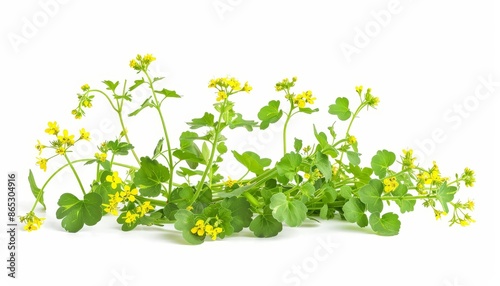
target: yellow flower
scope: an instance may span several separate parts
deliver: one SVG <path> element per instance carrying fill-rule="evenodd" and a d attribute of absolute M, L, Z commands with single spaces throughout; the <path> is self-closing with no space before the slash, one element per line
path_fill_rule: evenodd
<path fill-rule="evenodd" d="M 216 240 L 218 233 L 219 235 L 222 231 L 222 228 L 220 227 L 215 227 L 209 224 L 208 223 L 205 227 L 205 231 L 210 237 L 211 235 L 212 240 Z"/>
<path fill-rule="evenodd" d="M 249 84 L 248 86 L 248 82 L 245 82 L 245 83 L 242 90 L 248 93 L 253 89 Z"/>
<path fill-rule="evenodd" d="M 348 143 L 352 145 L 353 144 L 357 142 L 357 138 L 354 136 L 349 136 L 347 140 Z"/>
<path fill-rule="evenodd" d="M 118 172 L 114 171 L 112 175 L 107 175 L 106 177 L 106 181 L 111 183 L 111 187 L 114 189 L 116 189 L 119 183 L 120 185 L 122 182 L 121 178 L 118 176 Z"/>
<path fill-rule="evenodd" d="M 120 197 L 119 192 L 116 192 L 116 193 L 112 195 L 111 194 L 107 195 L 110 197 L 109 202 L 109 204 L 101 204 L 105 207 L 104 210 L 106 213 L 110 213 L 116 216 L 118 215 L 118 204 L 123 201 L 122 197 Z"/>
<path fill-rule="evenodd" d="M 107 157 L 107 154 L 105 153 L 95 153 L 95 158 L 100 161 L 103 162 L 105 162 Z"/>
<path fill-rule="evenodd" d="M 125 216 L 125 222 L 129 224 L 134 223 L 139 215 L 134 213 L 134 214 L 129 211 L 128 210 Z"/>
<path fill-rule="evenodd" d="M 66 153 L 66 149 L 63 147 L 61 146 L 56 149 L 56 153 L 60 155 L 65 155 Z"/>
<path fill-rule="evenodd" d="M 191 229 L 191 233 L 196 234 L 199 236 L 203 236 L 205 233 L 205 223 L 204 221 L 200 219 L 201 220 L 197 220 L 194 227 Z"/>
<path fill-rule="evenodd" d="M 21 222 L 26 224 L 23 229 L 29 232 L 37 230 L 41 227 L 45 218 L 40 218 L 36 216 L 34 212 L 30 212 L 25 215 L 27 216 L 21 216 L 20 219 Z"/>
<path fill-rule="evenodd" d="M 465 205 L 466 208 L 470 210 L 473 210 L 475 206 L 474 201 L 470 200 L 469 199 Z"/>
<path fill-rule="evenodd" d="M 224 185 L 230 188 L 236 183 L 237 183 L 237 180 L 232 180 L 231 177 L 228 176 L 228 180 L 224 182 Z"/>
<path fill-rule="evenodd" d="M 135 59 L 133 59 L 131 60 L 130 61 L 129 65 L 130 67 L 135 69 L 138 65 Z"/>
<path fill-rule="evenodd" d="M 24 226 L 24 230 L 27 230 L 29 232 L 37 230 L 38 228 L 34 223 L 30 222 L 29 222 Z"/>
<path fill-rule="evenodd" d="M 459 219 L 459 221 L 460 225 L 464 227 L 470 225 L 469 221 L 463 219 Z"/>
<path fill-rule="evenodd" d="M 74 135 L 69 135 L 68 130 L 65 129 L 62 136 L 57 136 L 58 139 L 61 144 L 74 145 L 75 141 L 74 140 Z"/>
<path fill-rule="evenodd" d="M 82 112 L 79 111 L 75 109 L 73 110 L 72 111 L 72 115 L 74 115 L 75 119 L 81 119 L 82 115 Z"/>
<path fill-rule="evenodd" d="M 434 209 L 434 212 L 436 220 L 439 220 L 442 216 L 446 216 L 447 214 L 448 213 L 444 212 Z"/>
<path fill-rule="evenodd" d="M 128 185 L 126 185 L 123 187 L 123 191 L 120 192 L 120 196 L 125 200 L 127 201 L 134 202 L 135 200 L 135 195 L 139 194 L 137 188 L 131 189 L 132 188 Z"/>
<path fill-rule="evenodd" d="M 84 100 L 83 100 L 82 104 L 84 107 L 91 108 L 92 106 L 92 104 L 90 100 L 86 99 Z"/>
<path fill-rule="evenodd" d="M 81 86 L 82 91 L 88 91 L 90 88 L 91 87 L 87 84 L 85 84 Z"/>
<path fill-rule="evenodd" d="M 227 97 L 228 97 L 226 92 L 221 90 L 222 91 L 220 91 L 216 94 L 218 95 L 216 99 L 217 101 L 221 101 L 222 100 L 227 99 Z"/>
<path fill-rule="evenodd" d="M 52 122 L 48 122 L 48 127 L 49 128 L 45 129 L 45 132 L 51 135 L 57 135 L 59 131 L 59 127 L 56 121 Z"/>
<path fill-rule="evenodd" d="M 38 139 L 37 141 L 37 145 L 36 143 L 35 148 L 39 151 L 39 155 L 41 155 L 42 151 L 46 146 L 41 144 L 41 143 Z"/>
<path fill-rule="evenodd" d="M 156 58 L 150 54 L 146 54 L 143 58 L 143 62 L 147 65 L 156 60 Z"/>
<path fill-rule="evenodd" d="M 383 182 L 384 184 L 384 192 L 388 193 L 394 191 L 399 185 L 395 177 L 391 177 L 389 178 L 385 178 Z"/>
<path fill-rule="evenodd" d="M 308 91 L 303 92 L 295 96 L 293 99 L 294 104 L 300 108 L 304 108 L 307 102 L 309 104 L 314 104 L 314 101 L 317 99 L 314 97 L 312 97 L 312 91 L 308 90 Z"/>
<path fill-rule="evenodd" d="M 48 170 L 47 169 L 47 162 L 48 160 L 44 158 L 36 158 L 39 160 L 35 163 L 40 166 L 40 170 L 41 169 L 44 171 Z"/>
<path fill-rule="evenodd" d="M 154 208 L 150 203 L 150 201 L 145 201 L 145 202 L 136 208 L 136 211 L 139 215 L 139 217 L 142 217 L 151 210 L 154 210 Z"/>
<path fill-rule="evenodd" d="M 87 140 L 87 141 L 90 140 L 90 133 L 88 132 L 83 128 L 80 131 L 80 139 Z"/>
<path fill-rule="evenodd" d="M 361 94 L 363 90 L 363 86 L 361 84 L 360 86 L 356 86 L 355 89 L 358 94 L 361 95 Z"/>

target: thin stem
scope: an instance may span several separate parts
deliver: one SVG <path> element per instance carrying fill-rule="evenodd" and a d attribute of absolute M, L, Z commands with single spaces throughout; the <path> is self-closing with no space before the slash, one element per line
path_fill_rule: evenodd
<path fill-rule="evenodd" d="M 293 108 L 294 110 L 293 101 L 290 100 L 290 110 L 287 114 L 286 112 L 287 117 L 284 125 L 283 132 L 283 154 L 284 156 L 287 152 L 287 127 L 290 120 L 293 114 L 292 115 Z"/>
<path fill-rule="evenodd" d="M 151 78 L 146 70 L 143 71 L 147 78 L 149 87 L 151 89 L 155 102 L 155 106 L 154 106 L 157 111 L 159 115 L 163 130 L 168 151 L 168 161 L 169 169 L 171 177 L 169 181 L 169 184 L 168 193 L 171 193 L 173 187 L 173 183 L 174 167 L 173 160 L 172 151 L 166 125 L 165 120 L 161 111 L 161 102 L 159 102 L 156 92 L 153 86 L 153 82 Z"/>
<path fill-rule="evenodd" d="M 397 197 L 385 196 L 381 197 L 381 200 L 410 200 L 427 199 L 431 199 L 436 198 L 436 195 L 422 195 L 420 196 L 395 196 Z"/>
<path fill-rule="evenodd" d="M 85 196 L 86 194 L 86 193 L 84 189 L 83 185 L 78 174 L 75 169 L 68 157 L 67 154 L 64 154 L 64 156 L 66 160 L 67 161 L 69 166 L 73 172 L 83 193 Z"/>
<path fill-rule="evenodd" d="M 122 112 L 122 104 L 117 112 L 118 112 L 119 118 L 119 119 L 124 136 L 127 142 L 127 143 L 131 145 L 131 142 L 126 129 L 123 118 Z M 131 151 L 136 161 L 140 164 L 140 161 L 134 149 L 131 149 Z"/>
<path fill-rule="evenodd" d="M 194 203 L 200 194 L 203 187 L 204 182 L 209 172 L 211 171 L 212 167 L 213 160 L 215 156 L 215 153 L 220 134 L 222 130 L 221 127 L 221 121 L 227 102 L 227 97 L 223 102 L 217 123 L 217 127 L 216 125 L 214 129 L 215 132 L 214 139 L 212 146 L 212 149 L 210 154 L 209 161 L 208 161 L 204 172 L 196 188 L 196 191 L 193 197 L 190 202 L 190 205 Z"/>
<path fill-rule="evenodd" d="M 350 133 L 350 130 L 355 119 L 358 115 L 364 106 L 366 106 L 366 102 L 362 102 L 358 107 L 354 113 L 351 119 L 347 129 L 345 138 L 347 139 L 347 137 Z M 341 156 L 339 161 L 342 162 L 343 156 L 345 152 L 341 152 Z"/>

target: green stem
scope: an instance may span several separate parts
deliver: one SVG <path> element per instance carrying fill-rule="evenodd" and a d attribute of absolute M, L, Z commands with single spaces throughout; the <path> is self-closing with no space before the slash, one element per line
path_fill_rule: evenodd
<path fill-rule="evenodd" d="M 173 188 L 173 182 L 174 168 L 172 152 L 171 146 L 164 117 L 161 111 L 161 102 L 159 102 L 156 92 L 153 86 L 153 82 L 150 77 L 147 71 L 145 70 L 143 71 L 147 78 L 149 87 L 151 89 L 155 102 L 155 106 L 154 106 L 157 111 L 159 115 L 163 130 L 167 147 L 168 153 L 168 161 L 169 169 L 171 177 L 169 181 L 169 184 L 168 193 L 171 193 Z"/>
<path fill-rule="evenodd" d="M 127 143 L 131 145 L 131 142 L 126 129 L 123 118 L 122 111 L 122 105 L 120 105 L 118 113 L 119 117 L 120 124 L 121 124 L 122 131 L 127 142 Z M 136 161 L 140 164 L 140 161 L 134 149 L 131 149 L 131 151 Z"/>
<path fill-rule="evenodd" d="M 113 103 L 111 99 L 107 94 L 100 90 L 89 90 L 88 93 L 93 92 L 97 92 L 105 96 L 105 97 L 109 102 L 112 108 L 117 112 L 118 112 L 118 110 Z"/>
<path fill-rule="evenodd" d="M 68 157 L 67 154 L 64 154 L 64 156 L 66 160 L 67 161 L 69 166 L 73 172 L 83 193 L 85 196 L 86 194 L 86 193 L 84 189 L 83 185 L 77 172 L 76 171 L 76 170 L 71 162 Z"/>
<path fill-rule="evenodd" d="M 215 129 L 214 141 L 213 141 L 211 153 L 204 172 L 196 188 L 196 191 L 193 197 L 190 202 L 191 206 L 196 200 L 200 194 L 203 187 L 204 182 L 208 174 L 212 168 L 213 158 L 214 160 L 217 145 L 221 131 L 222 131 L 221 126 L 221 120 L 227 103 L 227 99 L 225 99 L 221 109 L 217 123 L 217 124 L 214 129 Z"/>
<path fill-rule="evenodd" d="M 409 200 L 428 199 L 432 199 L 436 198 L 436 195 L 421 195 L 419 196 L 395 196 L 397 197 L 385 196 L 381 197 L 381 200 Z"/>
<path fill-rule="evenodd" d="M 351 119 L 347 129 L 345 139 L 347 139 L 347 137 L 350 133 L 350 130 L 355 119 L 358 115 L 364 106 L 366 106 L 366 102 L 362 102 L 358 107 L 354 113 Z M 342 151 L 341 156 L 339 161 L 342 162 L 343 156 L 345 152 L 343 152 Z"/>
<path fill-rule="evenodd" d="M 293 102 L 292 100 L 288 100 L 290 101 L 290 109 L 288 113 L 286 113 L 287 117 L 284 125 L 283 132 L 283 154 L 285 155 L 287 152 L 287 127 L 290 120 L 293 114 L 292 115 L 293 108 L 294 110 Z"/>

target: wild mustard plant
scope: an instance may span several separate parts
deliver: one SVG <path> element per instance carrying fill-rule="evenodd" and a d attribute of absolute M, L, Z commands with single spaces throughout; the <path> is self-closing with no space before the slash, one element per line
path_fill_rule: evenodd
<path fill-rule="evenodd" d="M 77 105 L 71 112 L 77 120 L 86 116 L 96 97 L 103 97 L 117 116 L 121 129 L 116 138 L 97 144 L 94 157 L 71 160 L 67 155 L 79 141 L 92 140 L 92 135 L 83 128 L 74 133 L 60 127 L 56 121 L 48 122 L 45 132 L 50 139 L 36 141 L 35 148 L 38 152 L 35 163 L 44 173 L 51 161 L 60 158 L 66 163 L 48 178 L 41 188 L 37 187 L 32 170 L 28 178 L 35 200 L 33 207 L 21 220 L 27 231 L 39 230 L 44 220 L 35 215 L 35 208 L 39 203 L 45 208 L 44 195 L 50 181 L 63 169 L 69 167 L 83 194 L 78 197 L 72 193 L 63 193 L 59 200 L 56 215 L 65 231 L 74 232 L 99 222 L 103 215 L 115 216 L 123 231 L 131 231 L 139 225 L 160 227 L 166 224 L 174 224 L 188 243 L 201 244 L 207 237 L 212 240 L 221 239 L 247 228 L 258 237 L 271 237 L 277 235 L 285 224 L 291 227 L 300 226 L 305 220 L 318 218 L 326 220 L 337 217 L 362 227 L 369 226 L 378 235 L 396 235 L 400 230 L 399 214 L 384 211 L 384 206 L 394 202 L 401 213 L 413 212 L 417 202 L 430 209 L 436 220 L 451 214 L 450 224 L 466 226 L 475 221 L 470 214 L 475 204 L 471 199 L 464 203 L 454 198 L 462 184 L 471 188 L 475 182 L 475 172 L 467 168 L 453 180 L 443 174 L 435 161 L 430 167 L 420 166 L 411 149 L 405 149 L 399 154 L 386 150 L 379 150 L 370 160 L 368 166 L 361 164 L 358 139 L 350 132 L 353 124 L 363 109 L 375 109 L 381 100 L 370 90 L 357 85 L 354 90 L 358 100 L 340 96 L 327 109 L 333 121 L 347 122 L 346 133 L 337 134 L 337 126 L 333 124 L 323 131 L 311 128 L 311 144 L 304 144 L 302 139 L 287 137 L 287 129 L 294 116 L 299 113 L 308 114 L 319 112 L 319 108 L 313 108 L 317 95 L 310 90 L 295 92 L 296 77 L 283 79 L 275 85 L 275 91 L 285 94 L 268 102 L 257 114 L 258 121 L 244 119 L 242 114 L 237 112 L 235 99 L 253 91 L 250 85 L 233 77 L 222 77 L 209 80 L 208 88 L 213 90 L 213 109 L 187 123 L 188 129 L 175 141 L 169 137 L 169 124 L 164 115 L 169 109 L 164 103 L 181 97 L 176 91 L 156 87 L 165 78 L 151 77 L 148 68 L 156 59 L 153 55 L 138 55 L 129 62 L 129 66 L 138 73 L 131 86 L 124 82 L 104 80 L 104 90 L 85 83 L 77 95 Z M 275 161 L 250 151 L 230 150 L 225 141 L 233 128 L 244 128 L 250 133 L 256 128 L 264 129 L 284 119 L 282 138 L 283 154 Z M 157 115 L 161 132 L 154 150 L 148 155 L 140 156 L 131 142 L 125 120 L 147 110 L 153 110 Z M 232 156 L 247 169 L 241 178 L 224 177 L 220 171 L 220 163 L 228 156 Z M 144 84 L 152 94 L 133 112 L 124 115 L 124 102 L 132 100 L 132 91 Z M 92 167 L 96 169 L 94 180 L 88 184 L 81 183 L 78 169 Z M 124 163 L 126 158 L 131 158 L 135 164 Z M 357 105 L 353 110 L 351 104 L 357 101 Z"/>

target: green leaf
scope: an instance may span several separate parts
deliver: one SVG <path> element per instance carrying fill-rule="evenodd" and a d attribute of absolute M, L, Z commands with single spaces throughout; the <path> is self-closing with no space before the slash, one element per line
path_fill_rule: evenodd
<path fill-rule="evenodd" d="M 151 101 L 152 96 L 151 98 L 151 96 L 143 102 L 139 108 L 127 115 L 130 117 L 135 116 L 140 113 L 143 109 L 150 107 L 154 107 L 154 105 Z"/>
<path fill-rule="evenodd" d="M 344 216 L 347 221 L 352 223 L 356 223 L 360 221 L 364 221 L 365 211 L 365 204 L 362 203 L 360 199 L 354 198 L 352 198 L 344 204 L 343 208 Z"/>
<path fill-rule="evenodd" d="M 159 90 L 155 90 L 156 93 L 162 94 L 166 97 L 176 98 L 180 98 L 182 97 L 175 92 L 175 91 L 170 90 L 163 88 L 165 89 Z"/>
<path fill-rule="evenodd" d="M 144 78 L 139 79 L 141 80 L 134 80 L 134 85 L 132 85 L 129 89 L 129 91 L 131 91 L 135 89 L 141 85 L 145 82 Z"/>
<path fill-rule="evenodd" d="M 275 237 L 278 233 L 282 231 L 283 225 L 273 217 L 272 212 L 269 208 L 265 208 L 263 214 L 256 216 L 250 224 L 249 229 L 253 232 L 256 237 Z"/>
<path fill-rule="evenodd" d="M 316 152 L 315 162 L 316 166 L 319 170 L 327 182 L 331 179 L 332 175 L 332 169 L 331 164 L 327 156 L 320 151 Z"/>
<path fill-rule="evenodd" d="M 324 204 L 320 210 L 320 215 L 319 213 L 320 218 L 325 220 L 328 219 L 328 211 L 329 209 L 327 204 Z"/>
<path fill-rule="evenodd" d="M 346 152 L 347 156 L 347 157 L 350 163 L 355 166 L 359 165 L 361 161 L 359 155 L 361 155 L 357 152 L 349 151 Z"/>
<path fill-rule="evenodd" d="M 290 201 L 287 198 L 284 193 L 275 193 L 271 198 L 270 208 L 272 209 L 272 214 L 278 221 L 283 222 L 292 227 L 299 226 L 306 219 L 307 215 L 307 208 L 305 204 L 301 201 L 295 199 Z"/>
<path fill-rule="evenodd" d="M 107 146 L 113 154 L 118 155 L 124 155 L 122 156 L 128 155 L 128 151 L 133 149 L 134 147 L 133 145 L 126 142 L 120 142 L 117 140 L 113 140 L 115 141 L 109 141 L 107 142 Z"/>
<path fill-rule="evenodd" d="M 349 163 L 349 167 L 348 171 L 354 175 L 359 181 L 362 185 L 368 184 L 371 179 L 371 174 L 372 176 L 373 170 L 370 168 L 366 167 L 362 169 L 358 166 L 357 166 L 350 164 Z"/>
<path fill-rule="evenodd" d="M 352 190 L 350 186 L 345 185 L 340 188 L 340 194 L 342 197 L 346 199 L 350 199 L 352 196 Z"/>
<path fill-rule="evenodd" d="M 294 139 L 294 149 L 296 153 L 300 153 L 299 152 L 302 148 L 303 144 L 302 140 L 295 138 Z"/>
<path fill-rule="evenodd" d="M 308 108 L 299 108 L 299 111 L 303 113 L 310 114 L 320 111 L 319 110 L 318 108 L 313 109 L 306 107 Z"/>
<path fill-rule="evenodd" d="M 269 102 L 267 106 L 262 107 L 258 114 L 258 118 L 262 121 L 260 125 L 260 129 L 265 130 L 263 129 L 267 129 L 270 124 L 276 122 L 282 117 L 283 113 L 283 112 L 280 108 L 279 110 L 280 103 L 281 102 L 277 100 L 273 100 Z"/>
<path fill-rule="evenodd" d="M 297 169 L 300 165 L 302 161 L 302 156 L 296 153 L 292 152 L 284 155 L 284 156 L 276 165 L 277 171 L 280 176 L 284 176 L 289 180 L 287 181 L 292 181 L 297 173 Z"/>
<path fill-rule="evenodd" d="M 410 194 L 406 194 L 401 197 L 404 199 L 395 200 L 395 202 L 400 208 L 401 213 L 410 212 L 414 210 L 414 207 L 416 203 L 416 200 L 408 200 L 403 198 L 412 197 L 412 195 Z"/>
<path fill-rule="evenodd" d="M 368 185 L 363 186 L 358 192 L 359 197 L 361 201 L 365 204 L 369 212 L 374 213 L 380 213 L 383 208 L 383 203 L 381 199 L 381 195 L 384 187 L 381 181 L 375 179 L 370 181 Z"/>
<path fill-rule="evenodd" d="M 387 169 L 395 162 L 396 157 L 394 153 L 386 150 L 380 150 L 372 157 L 371 166 L 375 174 L 376 175 L 380 177 L 378 178 L 382 178 L 386 176 Z"/>
<path fill-rule="evenodd" d="M 139 170 L 135 173 L 133 180 L 134 184 L 139 188 L 142 196 L 155 197 L 159 195 L 161 190 L 162 184 L 163 183 L 167 182 L 170 178 L 169 170 L 164 166 L 157 161 L 152 159 L 148 157 L 141 157 L 141 166 Z"/>
<path fill-rule="evenodd" d="M 320 132 L 318 133 L 315 126 L 313 124 L 313 128 L 314 134 L 319 144 L 318 148 L 322 153 L 330 156 L 333 158 L 337 157 L 338 153 L 338 151 L 329 144 L 326 134 L 324 132 Z"/>
<path fill-rule="evenodd" d="M 236 196 L 231 198 L 227 198 L 222 201 L 221 205 L 225 208 L 230 209 L 232 218 L 231 224 L 234 229 L 234 232 L 240 232 L 244 228 L 249 226 L 252 221 L 253 212 L 251 211 L 249 202 L 243 197 L 237 198 Z"/>
<path fill-rule="evenodd" d="M 259 175 L 264 172 L 264 168 L 269 166 L 272 163 L 271 159 L 266 158 L 262 158 L 257 154 L 251 151 L 247 151 L 242 154 L 240 154 L 236 151 L 232 151 L 233 154 L 236 160 L 246 167 L 248 170 L 256 174 L 257 175 Z"/>
<path fill-rule="evenodd" d="M 204 163 L 207 164 L 209 163 L 210 159 L 211 152 L 209 146 L 208 148 L 208 144 L 205 142 L 203 142 L 202 147 L 201 153 Z"/>
<path fill-rule="evenodd" d="M 230 129 L 234 129 L 239 127 L 243 127 L 247 129 L 247 131 L 253 131 L 253 127 L 257 127 L 258 125 L 259 124 L 255 121 L 251 120 L 247 120 L 243 119 L 241 114 L 239 113 L 235 113 L 236 117 L 232 119 L 229 123 L 229 127 Z"/>
<path fill-rule="evenodd" d="M 190 127 L 191 125 L 191 129 L 195 129 L 203 127 L 213 127 L 214 125 L 214 115 L 210 113 L 206 112 L 205 113 L 202 118 L 196 118 L 192 119 L 192 121 L 187 123 Z"/>
<path fill-rule="evenodd" d="M 173 203 L 167 203 L 163 209 L 163 214 L 168 220 L 175 221 L 175 215 L 176 213 L 179 209 L 177 205 Z"/>
<path fill-rule="evenodd" d="M 453 186 L 449 186 L 448 187 L 446 183 L 443 183 L 437 191 L 436 196 L 436 197 L 440 202 L 443 208 L 443 212 L 449 213 L 449 209 L 447 203 L 452 201 L 456 192 L 457 192 L 457 187 Z"/>
<path fill-rule="evenodd" d="M 308 197 L 313 197 L 316 190 L 314 186 L 311 182 L 307 182 L 300 187 L 302 193 Z"/>
<path fill-rule="evenodd" d="M 115 90 L 119 84 L 119 81 L 113 82 L 108 80 L 104 80 L 103 82 L 107 87 L 107 89 L 112 91 L 115 92 Z"/>
<path fill-rule="evenodd" d="M 217 146 L 217 151 L 221 154 L 225 154 L 228 150 L 228 149 L 224 142 L 220 142 Z"/>
<path fill-rule="evenodd" d="M 371 227 L 377 234 L 385 236 L 390 236 L 397 235 L 399 232 L 401 223 L 397 214 L 391 213 L 387 213 L 380 217 L 380 213 L 373 213 L 370 215 L 369 222 Z"/>
<path fill-rule="evenodd" d="M 102 216 L 102 207 L 101 209 L 102 199 L 98 193 L 89 193 L 85 195 L 83 200 L 79 200 L 74 194 L 66 193 L 60 196 L 58 203 L 59 207 L 56 213 L 56 217 L 62 220 L 61 224 L 64 229 L 69 232 L 77 232 L 85 225 L 91 226 L 97 224 L 100 220 Z"/>
<path fill-rule="evenodd" d="M 343 121 L 348 120 L 351 116 L 351 112 L 349 109 L 349 101 L 347 98 L 343 97 L 338 97 L 335 102 L 336 103 L 329 106 L 329 110 L 328 112 L 333 115 L 337 115 L 339 119 Z"/>
<path fill-rule="evenodd" d="M 36 184 L 33 173 L 32 172 L 30 168 L 29 173 L 28 179 L 30 186 L 31 190 L 36 200 L 38 197 L 38 201 L 44 208 L 46 211 L 46 206 L 44 202 L 44 192 L 39 189 Z"/>
<path fill-rule="evenodd" d="M 195 245 L 203 243 L 205 237 L 196 235 L 191 233 L 191 228 L 195 227 L 195 217 L 193 213 L 184 209 L 179 209 L 175 214 L 175 219 L 176 221 L 174 225 L 175 229 L 182 231 L 182 235 L 185 240 L 189 243 Z"/>
<path fill-rule="evenodd" d="M 163 147 L 164 138 L 161 138 L 158 142 L 154 150 L 153 157 L 155 157 L 159 155 L 162 151 Z"/>
<path fill-rule="evenodd" d="M 337 193 L 332 187 L 327 185 L 328 186 L 324 187 L 323 201 L 325 203 L 334 203 L 337 198 Z"/>
<path fill-rule="evenodd" d="M 408 187 L 404 184 L 399 184 L 394 191 L 391 192 L 392 196 L 397 197 L 403 196 L 407 194 L 408 190 Z"/>

